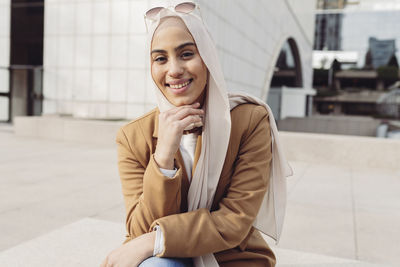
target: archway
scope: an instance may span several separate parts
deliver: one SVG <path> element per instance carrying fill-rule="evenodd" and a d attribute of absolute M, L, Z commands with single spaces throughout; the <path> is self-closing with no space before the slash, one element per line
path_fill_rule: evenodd
<path fill-rule="evenodd" d="M 298 48 L 296 43 L 293 38 L 288 38 L 281 48 L 277 61 L 276 61 L 274 70 L 270 85 L 270 87 L 280 87 L 284 86 L 289 87 L 303 87 L 302 72 L 300 56 Z"/>
<path fill-rule="evenodd" d="M 303 115 L 303 108 L 305 112 L 307 116 L 310 103 L 308 97 L 301 101 L 301 94 L 298 94 L 299 90 L 292 91 L 292 87 L 298 89 L 303 87 L 302 68 L 299 50 L 295 40 L 290 37 L 283 42 L 275 63 L 270 82 L 267 98 L 268 105 L 270 106 L 275 118 L 278 120 L 282 119 L 288 115 Z M 298 103 L 300 102 L 306 102 L 304 103 Z"/>

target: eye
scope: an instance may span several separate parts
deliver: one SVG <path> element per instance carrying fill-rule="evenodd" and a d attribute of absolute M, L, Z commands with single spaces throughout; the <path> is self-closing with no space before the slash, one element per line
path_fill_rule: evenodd
<path fill-rule="evenodd" d="M 190 51 L 185 51 L 187 52 L 183 52 L 181 55 L 181 56 L 183 59 L 187 59 L 191 58 L 194 54 L 194 53 Z"/>
<path fill-rule="evenodd" d="M 165 56 L 158 56 L 153 60 L 160 63 L 161 63 L 165 62 L 167 59 Z"/>

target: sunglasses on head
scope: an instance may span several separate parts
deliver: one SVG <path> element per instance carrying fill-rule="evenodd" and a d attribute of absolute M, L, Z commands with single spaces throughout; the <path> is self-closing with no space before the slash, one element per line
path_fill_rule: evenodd
<path fill-rule="evenodd" d="M 182 13 L 188 14 L 195 10 L 198 6 L 196 3 L 192 2 L 184 2 L 176 5 L 175 7 L 171 6 L 172 7 L 167 7 L 168 9 L 172 9 L 177 12 Z M 161 10 L 166 9 L 166 7 L 156 7 L 152 8 L 145 13 L 145 19 L 155 20 L 157 15 L 158 15 Z"/>
<path fill-rule="evenodd" d="M 164 9 L 169 9 L 179 13 L 188 14 L 196 10 L 197 9 L 199 10 L 200 18 L 201 20 L 202 18 L 200 8 L 196 3 L 192 2 L 184 2 L 178 4 L 174 7 L 175 6 L 163 7 L 155 7 L 150 9 L 146 12 L 144 16 L 146 27 L 146 31 L 148 31 L 147 22 L 147 20 L 154 21 L 157 19 L 157 15 Z"/>

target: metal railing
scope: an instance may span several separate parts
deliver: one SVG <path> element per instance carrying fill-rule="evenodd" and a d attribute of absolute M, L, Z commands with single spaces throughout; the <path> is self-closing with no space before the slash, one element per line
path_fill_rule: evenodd
<path fill-rule="evenodd" d="M 8 118 L 7 122 L 12 122 L 12 118 L 15 116 L 26 116 L 41 115 L 42 111 L 43 91 L 43 66 L 19 65 L 13 65 L 9 67 L 0 67 L 0 69 L 6 69 L 9 74 L 9 88 L 8 92 L 1 92 L 0 97 L 8 97 Z"/>

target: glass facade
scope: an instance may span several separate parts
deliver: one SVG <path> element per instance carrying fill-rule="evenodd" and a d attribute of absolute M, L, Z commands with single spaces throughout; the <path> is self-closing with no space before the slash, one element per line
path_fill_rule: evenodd
<path fill-rule="evenodd" d="M 358 51 L 360 56 L 358 63 L 358 67 L 364 67 L 365 63 L 366 53 L 368 52 L 369 42 L 369 38 L 372 37 L 381 40 L 395 40 L 396 57 L 400 60 L 400 52 L 398 48 L 400 41 L 400 32 L 399 28 L 400 22 L 400 10 L 388 11 L 384 10 L 382 11 L 372 11 L 352 12 L 344 13 L 343 16 L 342 39 L 342 49 L 346 51 Z"/>
<path fill-rule="evenodd" d="M 394 40 L 397 60 L 400 60 L 400 52 L 398 48 L 400 43 L 400 32 L 399 28 L 400 22 L 400 10 L 372 10 L 350 11 L 345 10 L 339 13 L 341 18 L 341 23 L 337 23 L 337 16 L 332 16 L 332 14 L 318 14 L 316 18 L 316 23 L 314 50 L 330 50 L 353 51 L 358 52 L 359 58 L 356 66 L 362 69 L 365 65 L 365 61 L 369 46 L 369 42 L 370 38 L 375 38 L 378 40 Z M 326 25 L 337 25 L 336 29 L 326 28 Z M 329 35 L 320 33 L 330 31 Z M 327 21 L 322 25 L 321 21 Z M 333 20 L 335 22 L 328 23 Z"/>

